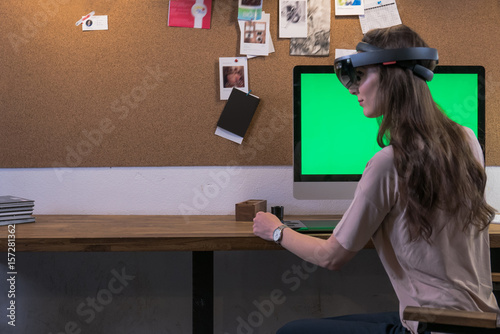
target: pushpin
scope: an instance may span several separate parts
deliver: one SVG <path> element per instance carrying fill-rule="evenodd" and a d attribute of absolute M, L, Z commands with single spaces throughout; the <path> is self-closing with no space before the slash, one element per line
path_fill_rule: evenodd
<path fill-rule="evenodd" d="M 96 13 L 93 11 L 88 14 L 84 16 L 82 16 L 82 18 L 78 21 L 74 24 L 77 26 L 78 26 L 88 19 Z"/>

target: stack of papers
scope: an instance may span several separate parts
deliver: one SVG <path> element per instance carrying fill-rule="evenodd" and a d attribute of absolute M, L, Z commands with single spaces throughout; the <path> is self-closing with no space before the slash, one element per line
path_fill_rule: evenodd
<path fill-rule="evenodd" d="M 0 196 L 0 225 L 7 225 L 23 223 L 28 223 L 35 222 L 35 217 L 32 216 L 33 211 L 34 207 L 34 201 L 27 199 L 9 195 L 4 196 Z"/>

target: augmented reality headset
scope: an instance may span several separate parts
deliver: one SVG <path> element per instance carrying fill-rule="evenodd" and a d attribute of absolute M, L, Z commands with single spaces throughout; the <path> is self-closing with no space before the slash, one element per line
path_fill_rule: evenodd
<path fill-rule="evenodd" d="M 407 61 L 422 60 L 431 60 L 438 61 L 438 53 L 436 49 L 424 47 L 416 47 L 392 49 L 383 49 L 363 42 L 359 42 L 356 49 L 359 53 L 335 59 L 334 64 L 335 71 L 340 82 L 347 88 L 356 83 L 357 83 L 356 67 L 378 64 L 387 65 L 395 65 L 410 69 L 418 76 L 427 81 L 431 81 L 433 77 L 433 73 L 430 69 L 418 64 L 409 65 Z"/>

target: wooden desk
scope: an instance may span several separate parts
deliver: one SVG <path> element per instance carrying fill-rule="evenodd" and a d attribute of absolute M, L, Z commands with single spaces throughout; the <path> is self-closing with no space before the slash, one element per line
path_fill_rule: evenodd
<path fill-rule="evenodd" d="M 213 333 L 213 251 L 246 250 L 262 250 L 283 249 L 273 242 L 265 241 L 253 235 L 251 222 L 235 221 L 233 216 L 173 216 L 89 215 L 36 215 L 36 223 L 15 225 L 15 251 L 56 252 L 158 251 L 192 251 L 192 285 L 193 333 Z M 7 251 L 8 233 L 7 226 L 0 226 L 0 251 Z M 326 239 L 329 235 L 319 235 Z"/>
<path fill-rule="evenodd" d="M 282 248 L 274 243 L 263 240 L 253 235 L 251 222 L 235 221 L 233 216 L 160 216 L 138 215 L 36 215 L 36 223 L 15 225 L 16 252 L 25 251 L 43 252 L 48 251 L 81 252 L 136 251 L 193 251 L 193 333 L 213 333 L 213 251 L 248 250 L 274 250 Z M 491 248 L 500 248 L 500 225 L 492 224 L 490 228 Z M 0 251 L 7 252 L 7 225 L 0 228 Z M 308 219 L 332 218 L 331 216 L 292 216 L 285 219 Z M 328 234 L 318 234 L 316 236 L 327 239 Z"/>
<path fill-rule="evenodd" d="M 215 251 L 238 250 L 259 250 L 282 249 L 273 242 L 265 241 L 253 235 L 251 221 L 235 221 L 233 216 L 160 216 L 138 215 L 36 215 L 36 223 L 16 225 L 16 251 L 131 251 Z M 0 251 L 7 251 L 7 228 L 0 228 Z M 293 219 L 304 218 L 308 216 L 294 216 Z M 319 218 L 324 218 L 328 216 L 313 216 Z M 326 239 L 327 235 L 317 235 Z"/>
<path fill-rule="evenodd" d="M 39 252 L 48 251 L 216 251 L 239 250 L 262 250 L 281 249 L 278 245 L 261 239 L 253 235 L 252 228 L 252 222 L 235 221 L 233 216 L 167 216 L 133 215 L 36 215 L 36 223 L 16 225 L 16 251 L 35 251 Z M 500 224 L 490 224 L 490 248 L 500 248 Z M 7 226 L 0 227 L 0 251 L 7 251 Z M 331 216 L 292 216 L 285 219 L 308 219 L 332 218 Z M 317 234 L 318 237 L 327 238 L 328 234 Z"/>

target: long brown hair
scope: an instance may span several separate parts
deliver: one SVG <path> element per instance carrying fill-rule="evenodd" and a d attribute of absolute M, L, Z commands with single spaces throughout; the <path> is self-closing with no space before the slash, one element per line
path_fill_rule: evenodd
<path fill-rule="evenodd" d="M 433 231 L 432 218 L 437 209 L 443 210 L 452 216 L 452 221 L 460 222 L 464 231 L 471 226 L 476 226 L 480 229 L 485 229 L 494 217 L 494 209 L 486 203 L 484 196 L 486 177 L 484 167 L 473 155 L 466 133 L 462 127 L 448 118 L 434 101 L 425 81 L 413 74 L 412 70 L 396 65 L 380 66 L 380 81 L 377 107 L 383 116 L 380 125 L 377 141 L 380 146 L 393 145 L 395 166 L 398 173 L 401 199 L 406 205 L 406 213 L 409 217 L 410 240 L 417 240 L 423 238 L 428 241 Z M 427 47 L 426 43 L 411 29 L 403 25 L 370 31 L 364 36 L 363 41 L 378 47 L 387 49 L 409 47 Z M 432 61 L 418 61 L 417 63 L 433 70 L 436 64 Z"/>

